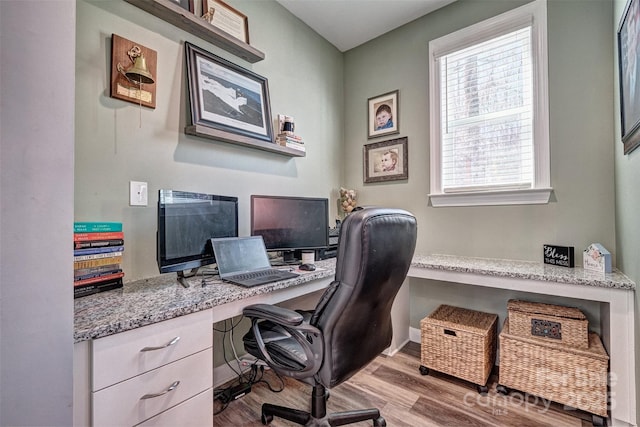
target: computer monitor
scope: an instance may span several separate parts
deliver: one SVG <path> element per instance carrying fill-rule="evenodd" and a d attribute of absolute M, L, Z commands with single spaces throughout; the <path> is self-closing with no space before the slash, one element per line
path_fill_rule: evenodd
<path fill-rule="evenodd" d="M 157 261 L 160 273 L 177 272 L 179 280 L 184 286 L 183 278 L 195 274 L 200 267 L 214 263 L 215 259 L 209 240 L 215 237 L 238 237 L 238 198 L 226 196 L 162 189 L 159 192 L 158 206 Z M 191 272 L 184 273 L 190 268 Z"/>
<path fill-rule="evenodd" d="M 257 195 L 251 195 L 251 235 L 262 235 L 267 251 L 282 251 L 286 262 L 295 262 L 301 258 L 301 251 L 309 249 L 320 249 L 328 247 L 328 199 L 324 198 L 296 197 Z"/>

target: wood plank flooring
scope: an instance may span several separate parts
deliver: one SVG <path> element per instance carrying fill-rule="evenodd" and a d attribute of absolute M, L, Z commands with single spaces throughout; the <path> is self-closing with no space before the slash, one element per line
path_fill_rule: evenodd
<path fill-rule="evenodd" d="M 580 411 L 567 411 L 557 404 L 546 405 L 539 399 L 514 392 L 507 396 L 496 393 L 497 377 L 493 374 L 489 381 L 489 393 L 485 396 L 478 394 L 473 384 L 433 371 L 426 376 L 420 375 L 420 346 L 416 343 L 410 343 L 393 357 L 380 356 L 348 381 L 332 389 L 327 404 L 329 412 L 376 407 L 380 410 L 389 427 L 430 427 L 435 426 L 470 427 L 493 426 L 500 427 L 523 426 L 583 427 L 592 426 L 590 415 Z M 289 379 L 285 379 L 285 389 L 279 393 L 271 392 L 265 383 L 254 385 L 251 392 L 245 396 L 230 403 L 226 409 L 214 416 L 214 426 L 229 427 L 260 427 L 261 404 L 265 402 L 305 410 L 309 410 L 311 386 Z M 281 387 L 280 381 L 272 371 L 267 370 L 263 377 L 275 388 Z M 274 427 L 287 427 L 297 425 L 275 417 L 270 425 Z M 352 425 L 359 427 L 371 426 L 370 421 Z M 214 405 L 216 411 L 221 409 L 217 400 Z"/>

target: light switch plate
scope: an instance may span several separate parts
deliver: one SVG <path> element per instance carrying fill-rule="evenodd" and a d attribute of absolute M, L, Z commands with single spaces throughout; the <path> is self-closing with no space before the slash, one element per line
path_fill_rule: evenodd
<path fill-rule="evenodd" d="M 130 206 L 148 206 L 148 186 L 147 182 L 130 181 Z"/>

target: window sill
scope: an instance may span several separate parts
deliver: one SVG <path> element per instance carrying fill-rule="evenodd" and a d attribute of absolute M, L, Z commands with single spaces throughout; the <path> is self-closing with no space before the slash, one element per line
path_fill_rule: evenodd
<path fill-rule="evenodd" d="M 529 204 L 548 204 L 553 188 L 541 188 L 539 189 L 513 190 L 490 191 L 467 193 L 429 194 L 432 207 L 472 206 L 518 205 Z"/>

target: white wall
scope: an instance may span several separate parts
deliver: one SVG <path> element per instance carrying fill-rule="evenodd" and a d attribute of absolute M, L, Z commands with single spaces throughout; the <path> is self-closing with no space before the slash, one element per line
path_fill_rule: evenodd
<path fill-rule="evenodd" d="M 43 1 L 6 1 L 0 1 L 0 165 L 0 426 L 69 426 L 72 422 L 72 389 L 73 339 L 72 254 L 70 247 L 72 234 L 73 208 L 75 13 L 75 0 Z"/>

